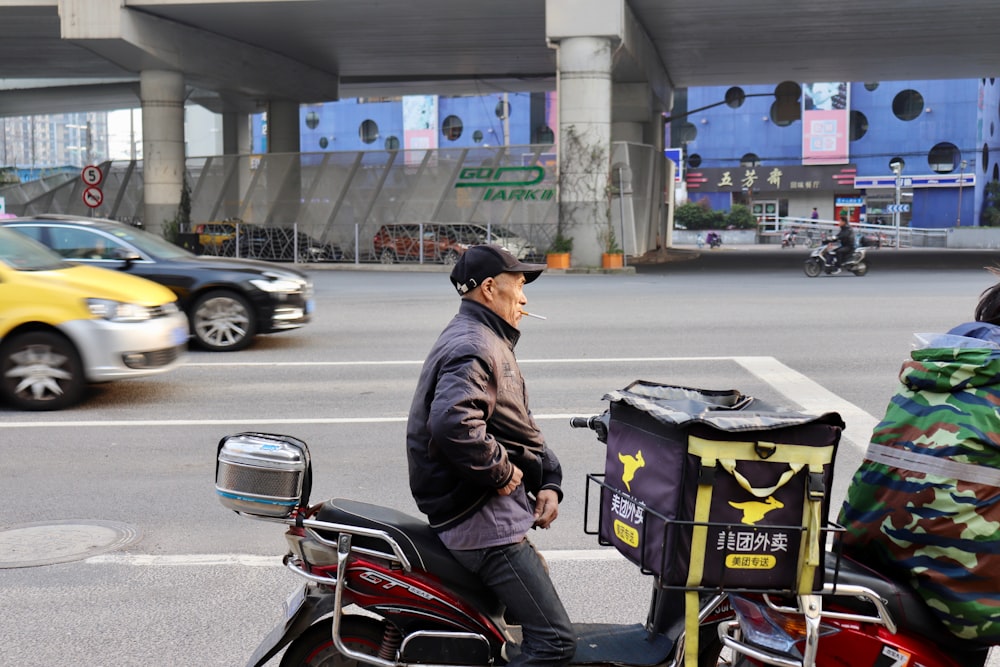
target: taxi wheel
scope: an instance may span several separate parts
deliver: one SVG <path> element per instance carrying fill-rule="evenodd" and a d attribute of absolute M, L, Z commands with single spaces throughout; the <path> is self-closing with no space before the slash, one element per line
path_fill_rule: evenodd
<path fill-rule="evenodd" d="M 80 401 L 86 384 L 82 363 L 75 347 L 63 336 L 52 332 L 36 331 L 15 335 L 0 346 L 0 362 L 2 369 L 0 380 L 0 391 L 7 402 L 18 409 L 39 411 L 62 409 Z"/>
<path fill-rule="evenodd" d="M 246 348 L 251 342 L 256 330 L 256 324 L 253 312 L 247 299 L 234 291 L 216 290 L 207 293 L 198 298 L 191 311 L 190 318 L 193 337 L 199 346 L 210 351 L 237 351 Z"/>

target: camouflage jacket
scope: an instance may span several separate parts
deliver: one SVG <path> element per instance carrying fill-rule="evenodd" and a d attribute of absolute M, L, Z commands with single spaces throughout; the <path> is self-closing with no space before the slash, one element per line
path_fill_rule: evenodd
<path fill-rule="evenodd" d="M 890 401 L 884 419 L 876 426 L 865 459 L 851 481 L 839 520 L 847 529 L 844 539 L 847 554 L 889 575 L 909 581 L 950 631 L 961 638 L 986 644 L 1000 644 L 1000 417 L 1000 347 L 982 340 L 947 335 L 927 340 L 927 347 L 915 350 L 900 371 L 901 386 Z"/>

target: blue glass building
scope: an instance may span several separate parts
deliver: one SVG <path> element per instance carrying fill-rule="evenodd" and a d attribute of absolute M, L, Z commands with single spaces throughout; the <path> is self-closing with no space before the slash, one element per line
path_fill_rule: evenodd
<path fill-rule="evenodd" d="M 494 93 L 462 97 L 410 96 L 385 100 L 350 99 L 301 107 L 301 149 L 303 153 L 333 151 L 392 150 L 407 148 L 469 148 L 481 146 L 518 145 L 553 143 L 554 135 L 549 123 L 553 113 L 553 94 L 537 93 Z M 254 152 L 266 152 L 266 115 L 257 113 L 252 120 L 252 144 Z M 420 144 L 407 143 L 410 137 L 420 137 Z"/>
<path fill-rule="evenodd" d="M 671 129 L 675 144 L 684 148 L 687 194 L 692 201 L 707 200 L 713 208 L 728 210 L 733 203 L 751 204 L 759 217 L 809 217 L 814 206 L 822 219 L 836 219 L 844 209 L 854 221 L 891 222 L 890 205 L 896 204 L 896 175 L 889 163 L 900 159 L 905 165 L 900 171 L 900 203 L 909 205 L 900 224 L 927 229 L 979 224 L 984 182 L 999 178 L 995 145 L 1000 125 L 998 85 L 992 80 L 967 80 L 907 81 L 841 84 L 839 99 L 830 107 L 839 110 L 842 122 L 837 130 L 847 142 L 840 158 L 820 167 L 810 161 L 809 85 L 803 85 L 792 95 L 782 97 L 775 86 L 713 87 L 690 89 L 680 115 L 676 107 Z M 762 179 L 778 171 L 787 178 L 769 188 Z M 732 187 L 721 186 L 720 172 L 731 171 Z M 758 178 L 752 183 L 737 180 L 750 169 Z"/>
<path fill-rule="evenodd" d="M 682 149 L 683 198 L 707 201 L 714 209 L 729 210 L 734 203 L 747 203 L 764 223 L 782 217 L 810 217 L 814 207 L 822 219 L 835 220 L 845 211 L 853 221 L 891 223 L 893 209 L 906 208 L 900 224 L 926 228 L 979 225 L 986 182 L 1000 179 L 1000 83 L 992 79 L 701 87 L 678 92 L 672 116 L 667 119 L 672 146 Z M 553 143 L 558 122 L 555 93 L 492 93 L 459 97 L 413 96 L 383 100 L 353 99 L 301 107 L 301 152 L 452 148 Z M 253 151 L 266 152 L 266 116 L 253 116 Z M 894 160 L 904 164 L 898 176 L 889 165 Z M 825 148 L 835 152 L 834 160 L 822 157 Z M 829 88 L 828 99 L 822 99 L 822 88 Z"/>

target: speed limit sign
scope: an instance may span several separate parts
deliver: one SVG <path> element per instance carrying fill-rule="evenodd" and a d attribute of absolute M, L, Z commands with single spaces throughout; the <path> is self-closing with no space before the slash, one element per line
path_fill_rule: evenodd
<path fill-rule="evenodd" d="M 81 173 L 81 177 L 84 183 L 89 186 L 96 186 L 100 184 L 103 179 L 103 175 L 99 167 L 95 165 L 89 165 L 84 167 Z"/>

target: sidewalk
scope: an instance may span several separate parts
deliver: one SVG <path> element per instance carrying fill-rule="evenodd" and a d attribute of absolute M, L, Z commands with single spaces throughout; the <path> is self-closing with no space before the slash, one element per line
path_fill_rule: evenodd
<path fill-rule="evenodd" d="M 696 245 L 683 245 L 648 253 L 640 258 L 630 258 L 629 263 L 640 272 L 691 270 L 707 271 L 756 270 L 792 270 L 801 272 L 803 263 L 812 250 L 806 247 L 783 248 L 778 244 L 747 244 L 698 249 Z M 964 270 L 994 266 L 1000 267 L 1000 250 L 992 249 L 923 248 L 867 248 L 867 261 L 872 271 L 899 270 Z"/>

